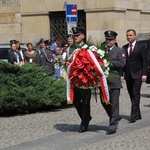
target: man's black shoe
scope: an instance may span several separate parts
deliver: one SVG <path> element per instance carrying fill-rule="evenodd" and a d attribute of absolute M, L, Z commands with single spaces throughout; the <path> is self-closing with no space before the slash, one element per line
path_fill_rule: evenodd
<path fill-rule="evenodd" d="M 136 119 L 137 120 L 141 120 L 143 118 L 141 116 L 137 116 Z"/>
<path fill-rule="evenodd" d="M 120 121 L 122 119 L 122 115 L 121 117 L 120 115 L 118 120 Z"/>
<path fill-rule="evenodd" d="M 87 127 L 81 126 L 79 132 L 80 133 L 86 132 L 87 131 Z"/>
<path fill-rule="evenodd" d="M 112 130 L 109 129 L 106 133 L 106 135 L 108 135 L 116 133 L 116 131 Z"/>
<path fill-rule="evenodd" d="M 136 121 L 136 119 L 130 118 L 129 121 L 129 123 L 135 123 Z"/>
<path fill-rule="evenodd" d="M 93 120 L 92 119 L 91 115 L 89 121 Z"/>

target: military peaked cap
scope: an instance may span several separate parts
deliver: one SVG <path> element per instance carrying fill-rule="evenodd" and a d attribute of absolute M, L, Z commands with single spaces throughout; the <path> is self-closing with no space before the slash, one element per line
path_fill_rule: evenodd
<path fill-rule="evenodd" d="M 74 36 L 75 35 L 85 34 L 85 29 L 84 29 L 80 27 L 73 27 L 71 30 Z"/>
<path fill-rule="evenodd" d="M 42 37 L 39 42 L 40 43 L 45 43 L 44 39 Z"/>
<path fill-rule="evenodd" d="M 109 30 L 104 32 L 105 38 L 106 39 L 115 39 L 118 34 L 114 31 Z"/>
<path fill-rule="evenodd" d="M 51 44 L 50 40 L 46 40 L 45 42 L 44 40 L 45 45 L 46 45 L 50 46 Z"/>

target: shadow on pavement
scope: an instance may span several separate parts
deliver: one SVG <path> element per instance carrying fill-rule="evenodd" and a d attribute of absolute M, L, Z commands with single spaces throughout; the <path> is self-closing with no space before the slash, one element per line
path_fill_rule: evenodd
<path fill-rule="evenodd" d="M 141 98 L 142 97 L 150 98 L 150 94 L 141 94 Z"/>
<path fill-rule="evenodd" d="M 63 132 L 78 132 L 80 127 L 79 125 L 69 124 L 58 124 L 54 125 L 54 128 Z M 100 126 L 96 125 L 89 125 L 88 131 L 89 130 L 90 131 L 94 131 L 95 132 L 101 130 L 107 131 L 108 127 L 109 126 L 102 126 L 98 125 Z"/>
<path fill-rule="evenodd" d="M 125 115 L 121 115 L 122 119 L 129 120 L 130 116 Z"/>
<path fill-rule="evenodd" d="M 145 107 L 150 107 L 150 104 L 146 105 L 142 105 Z"/>

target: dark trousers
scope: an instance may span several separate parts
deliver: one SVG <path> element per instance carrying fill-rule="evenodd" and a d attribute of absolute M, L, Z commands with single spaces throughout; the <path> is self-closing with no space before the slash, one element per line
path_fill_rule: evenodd
<path fill-rule="evenodd" d="M 103 106 L 106 111 L 108 116 L 109 116 L 109 129 L 115 131 L 117 129 L 119 120 L 119 103 L 120 89 L 111 89 L 110 94 L 110 104 L 106 105 L 102 100 L 101 98 L 101 102 Z"/>
<path fill-rule="evenodd" d="M 126 83 L 128 92 L 131 100 L 131 119 L 136 119 L 137 117 L 141 117 L 140 106 L 140 92 L 142 83 L 141 78 L 139 79 L 135 79 L 129 78 L 131 79 L 126 79 Z"/>
<path fill-rule="evenodd" d="M 74 98 L 73 103 L 81 119 L 81 126 L 88 127 L 89 122 L 91 118 L 90 113 L 90 105 L 91 93 L 91 89 L 83 89 L 76 87 L 74 89 Z"/>

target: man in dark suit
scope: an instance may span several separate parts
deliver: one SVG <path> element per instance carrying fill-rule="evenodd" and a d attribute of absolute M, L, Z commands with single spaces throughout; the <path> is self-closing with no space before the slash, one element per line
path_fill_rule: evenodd
<path fill-rule="evenodd" d="M 148 66 L 150 69 L 150 32 L 148 35 L 148 39 L 149 39 L 146 46 L 147 56 L 148 62 Z"/>
<path fill-rule="evenodd" d="M 127 57 L 126 60 L 126 65 L 124 69 L 124 73 L 125 73 L 124 77 L 126 81 L 127 88 L 131 101 L 131 112 L 129 122 L 132 123 L 133 123 L 142 118 L 141 116 L 140 107 L 140 93 L 142 82 L 145 82 L 146 80 L 147 59 L 146 51 L 144 47 L 136 41 L 136 31 L 133 29 L 129 29 L 128 31 L 127 29 L 126 36 L 127 40 L 129 43 L 123 46 L 123 48 L 125 51 Z"/>
<path fill-rule="evenodd" d="M 122 70 L 125 65 L 126 61 L 126 57 L 123 49 L 120 48 L 115 45 L 116 41 L 116 36 L 118 35 L 116 32 L 108 30 L 109 31 L 104 32 L 106 41 L 107 51 L 109 54 L 111 60 L 110 73 L 112 77 L 113 75 L 113 81 L 108 81 L 108 85 L 110 90 L 110 105 L 106 105 L 101 99 L 101 102 L 107 113 L 110 119 L 109 122 L 109 127 L 106 133 L 107 135 L 116 133 L 116 128 L 117 130 L 119 119 L 120 121 L 119 110 L 119 102 L 120 88 L 122 87 L 120 78 Z M 117 73 L 111 73 L 115 71 Z"/>

